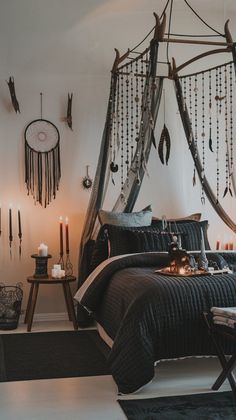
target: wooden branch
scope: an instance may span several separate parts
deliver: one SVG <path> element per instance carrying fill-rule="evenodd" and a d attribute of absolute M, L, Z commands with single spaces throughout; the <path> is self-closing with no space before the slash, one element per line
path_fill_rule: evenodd
<path fill-rule="evenodd" d="M 129 63 L 129 64 L 132 63 L 132 64 L 139 60 L 143 57 L 144 57 L 146 53 L 150 50 L 150 47 L 146 48 L 141 54 L 136 57 L 132 59 L 131 60 Z M 121 70 L 127 66 L 127 63 L 119 67 L 119 73 L 120 71 Z M 143 60 L 143 62 L 146 62 L 146 60 Z M 129 58 L 128 56 L 127 58 Z"/>
<path fill-rule="evenodd" d="M 164 12 L 162 22 L 160 20 L 159 16 L 154 12 L 153 14 L 156 20 L 156 24 L 153 38 L 158 41 L 163 41 L 166 25 L 166 15 Z"/>
<path fill-rule="evenodd" d="M 134 73 L 133 76 L 136 77 L 144 78 L 148 77 L 146 73 L 145 74 L 143 73 L 144 74 L 138 73 Z M 131 74 L 128 72 L 118 71 L 117 74 L 125 76 L 129 76 Z"/>
<path fill-rule="evenodd" d="M 178 77 L 178 74 L 176 66 L 176 62 L 174 57 L 172 57 L 172 67 L 170 63 L 169 64 L 168 78 L 172 79 L 176 79 L 174 78 Z"/>
<path fill-rule="evenodd" d="M 207 72 L 212 71 L 216 69 L 220 68 L 224 66 L 226 66 L 233 63 L 233 61 L 229 61 L 223 64 L 217 65 L 213 67 L 208 68 L 202 71 L 195 72 L 187 74 L 185 74 L 179 77 L 180 79 L 183 78 L 187 77 L 196 76 L 200 74 L 206 73 Z"/>
<path fill-rule="evenodd" d="M 160 41 L 170 43 L 181 43 L 186 44 L 203 45 L 207 45 L 212 46 L 210 45 L 218 46 L 232 47 L 232 42 L 226 42 L 210 41 L 206 41 L 196 40 L 186 39 L 168 38 L 164 38 Z"/>
<path fill-rule="evenodd" d="M 111 72 L 113 73 L 116 72 L 118 65 L 127 58 L 130 52 L 129 48 L 126 53 L 124 53 L 121 57 L 120 54 L 119 50 L 115 48 L 116 55 L 113 65 Z"/>
<path fill-rule="evenodd" d="M 225 49 L 218 49 L 207 51 L 203 53 L 196 56 L 180 65 L 179 67 L 175 67 L 175 70 L 172 66 L 172 77 L 174 78 L 177 73 L 184 68 L 194 62 L 198 60 L 207 56 L 219 53 L 224 53 L 229 52 L 231 51 L 227 48 L 223 48 Z"/>
<path fill-rule="evenodd" d="M 225 24 L 224 26 L 224 30 L 227 43 L 232 44 L 233 44 L 233 40 L 228 26 L 229 24 L 229 19 L 228 19 Z"/>

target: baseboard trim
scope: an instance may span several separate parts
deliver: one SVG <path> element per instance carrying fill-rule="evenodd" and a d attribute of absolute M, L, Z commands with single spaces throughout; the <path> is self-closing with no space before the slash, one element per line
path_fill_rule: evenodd
<path fill-rule="evenodd" d="M 36 313 L 34 316 L 33 321 L 42 322 L 64 321 L 68 320 L 68 315 L 66 312 L 62 312 L 60 313 Z M 23 313 L 20 317 L 19 322 L 20 323 L 24 323 L 24 315 Z"/>

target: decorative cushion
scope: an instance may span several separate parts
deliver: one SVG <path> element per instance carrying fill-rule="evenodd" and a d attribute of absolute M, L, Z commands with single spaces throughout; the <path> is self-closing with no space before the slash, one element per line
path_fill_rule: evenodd
<path fill-rule="evenodd" d="M 102 262 L 108 258 L 108 239 L 107 228 L 106 226 L 102 226 L 99 231 L 96 241 L 95 241 L 91 257 L 90 266 L 89 272 L 91 272 Z"/>
<path fill-rule="evenodd" d="M 208 253 L 206 254 L 208 262 L 208 263 L 210 267 L 212 266 L 216 269 L 223 269 L 229 267 L 228 263 L 227 262 L 223 256 L 217 253 Z"/>
<path fill-rule="evenodd" d="M 109 256 L 111 257 L 116 255 L 136 253 L 143 252 L 154 252 L 168 251 L 169 245 L 173 241 L 172 235 L 168 233 L 164 233 L 160 232 L 158 228 L 154 226 L 146 227 L 127 228 L 115 226 L 109 225 L 111 226 L 107 226 L 108 230 L 109 245 L 110 251 Z M 184 241 L 185 233 L 182 238 L 183 243 Z"/>
<path fill-rule="evenodd" d="M 208 221 L 206 220 L 200 222 L 196 221 L 187 220 L 183 222 L 182 221 L 178 221 L 171 223 L 171 231 L 175 232 L 179 232 L 186 235 L 185 238 L 185 244 L 181 246 L 187 250 L 200 250 L 201 242 L 201 229 L 203 230 L 203 234 L 205 243 L 205 249 L 208 250 L 210 249 L 210 245 L 208 239 L 207 233 L 208 225 Z M 162 227 L 162 221 L 153 220 L 153 225 L 156 225 L 161 231 Z"/>
<path fill-rule="evenodd" d="M 189 220 L 196 221 L 200 221 L 201 217 L 201 213 L 195 213 L 193 214 L 192 214 L 188 216 L 180 218 L 177 218 L 167 219 L 168 224 L 170 222 L 179 222 Z M 159 221 L 163 219 L 161 218 L 160 218 L 153 216 L 153 220 L 157 220 Z"/>
<path fill-rule="evenodd" d="M 148 207 L 139 212 L 127 213 L 120 212 L 116 212 L 101 210 L 99 211 L 98 215 L 101 225 L 106 225 L 104 224 L 112 225 L 128 227 L 146 226 L 150 226 L 152 222 L 152 211 L 150 206 L 148 206 Z"/>
<path fill-rule="evenodd" d="M 155 251 L 159 252 L 164 251 L 168 251 L 169 244 L 172 240 L 172 234 L 162 232 L 162 220 L 153 220 L 152 226 L 127 227 L 112 225 L 103 225 L 100 230 L 96 241 L 94 247 L 91 259 L 90 270 L 91 271 L 97 267 L 100 263 L 109 257 L 118 255 L 142 252 L 148 252 Z M 201 229 L 202 227 L 205 243 L 205 248 L 209 250 L 210 248 L 207 235 L 208 221 L 197 222 L 197 221 L 186 220 L 185 222 L 177 221 L 171 224 L 171 232 L 178 232 L 181 236 L 182 248 L 191 251 L 196 251 L 200 250 L 201 240 Z"/>

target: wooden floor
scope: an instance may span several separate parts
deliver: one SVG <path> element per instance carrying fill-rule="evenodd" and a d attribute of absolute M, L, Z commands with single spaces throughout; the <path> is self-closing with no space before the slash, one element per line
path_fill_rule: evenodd
<path fill-rule="evenodd" d="M 122 420 L 126 418 L 117 402 L 117 388 L 111 376 L 98 376 L 92 377 L 57 379 L 0 383 L 0 420 L 49 420 L 53 419 L 62 420 Z M 208 392 L 219 373 L 220 367 L 216 358 L 191 358 L 182 360 L 162 362 L 156 366 L 156 375 L 153 381 L 137 394 L 118 398 L 141 398 Z M 45 331 L 72 330 L 71 323 L 66 321 L 34 323 L 33 333 Z M 16 333 L 26 332 L 26 327 L 20 324 L 18 329 L 12 332 Z M 226 390 L 230 389 L 227 382 L 220 390 Z"/>

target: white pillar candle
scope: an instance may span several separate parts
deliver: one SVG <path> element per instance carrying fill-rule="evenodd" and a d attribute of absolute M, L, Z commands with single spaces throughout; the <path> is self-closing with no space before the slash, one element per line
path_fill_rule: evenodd
<path fill-rule="evenodd" d="M 53 268 L 57 270 L 61 270 L 61 264 L 54 264 Z"/>
<path fill-rule="evenodd" d="M 38 255 L 41 256 L 46 257 L 48 254 L 48 246 L 43 243 L 42 242 L 38 248 Z"/>

